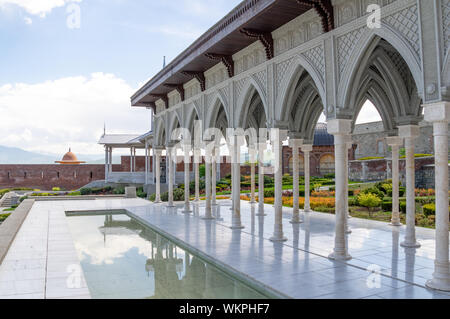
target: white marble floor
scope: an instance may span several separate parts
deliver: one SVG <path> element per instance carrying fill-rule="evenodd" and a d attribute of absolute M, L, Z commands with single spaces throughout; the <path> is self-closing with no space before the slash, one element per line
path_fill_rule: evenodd
<path fill-rule="evenodd" d="M 36 202 L 19 232 L 0 269 L 0 298 L 90 298 L 89 292 L 81 272 L 81 281 L 71 289 L 71 276 L 79 265 L 74 245 L 65 218 L 65 211 L 82 211 L 126 209 L 130 215 L 149 225 L 156 230 L 181 241 L 189 248 L 244 276 L 257 281 L 259 285 L 269 287 L 283 295 L 295 298 L 450 298 L 450 294 L 425 289 L 424 283 L 432 275 L 434 252 L 434 230 L 417 228 L 417 237 L 422 246 L 418 249 L 404 249 L 398 245 L 404 235 L 404 227 L 395 228 L 383 223 L 352 218 L 349 222 L 352 234 L 348 235 L 348 242 L 353 259 L 345 263 L 331 261 L 326 257 L 332 250 L 334 243 L 334 216 L 315 212 L 304 214 L 304 224 L 295 225 L 289 224 L 290 210 L 286 208 L 283 223 L 285 235 L 289 240 L 283 244 L 269 242 L 273 229 L 273 207 L 267 204 L 265 217 L 255 216 L 256 208 L 247 202 L 241 203 L 243 230 L 230 230 L 231 219 L 230 201 L 222 201 L 213 213 L 221 218 L 213 221 L 203 220 L 204 204 L 194 205 L 194 213 L 189 215 L 182 214 L 182 204 L 177 208 L 167 208 L 165 204 L 155 205 L 139 199 L 107 199 L 91 201 Z M 368 272 L 367 267 L 381 272 L 381 277 Z"/>

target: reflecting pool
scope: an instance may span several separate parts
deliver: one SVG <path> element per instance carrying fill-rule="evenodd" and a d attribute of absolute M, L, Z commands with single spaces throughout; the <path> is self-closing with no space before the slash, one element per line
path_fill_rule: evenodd
<path fill-rule="evenodd" d="M 98 299 L 120 298 L 181 299 L 257 299 L 268 298 L 265 295 L 223 272 L 216 267 L 183 249 L 164 237 L 125 214 L 95 215 L 83 214 L 83 216 L 69 214 L 67 218 L 87 284 L 92 297 Z"/>

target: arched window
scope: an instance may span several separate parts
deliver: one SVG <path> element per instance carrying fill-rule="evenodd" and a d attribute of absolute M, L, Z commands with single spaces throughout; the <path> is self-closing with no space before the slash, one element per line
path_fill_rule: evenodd
<path fill-rule="evenodd" d="M 27 173 L 25 171 L 24 173 L 24 179 L 28 178 L 27 177 Z"/>
<path fill-rule="evenodd" d="M 11 175 L 10 177 L 10 172 L 7 173 L 7 178 L 10 179 Z"/>
<path fill-rule="evenodd" d="M 58 171 L 57 173 L 57 177 L 59 180 L 60 177 L 60 173 Z"/>
<path fill-rule="evenodd" d="M 92 181 L 93 177 L 93 172 L 90 172 L 90 178 Z"/>
<path fill-rule="evenodd" d="M 304 157 L 301 155 L 299 155 L 299 173 L 300 175 L 304 175 Z M 293 156 L 291 156 L 289 160 L 289 174 L 292 175 L 293 173 Z"/>
<path fill-rule="evenodd" d="M 320 172 L 322 175 L 331 174 L 335 172 L 335 159 L 333 155 L 329 154 L 324 154 L 320 159 Z"/>

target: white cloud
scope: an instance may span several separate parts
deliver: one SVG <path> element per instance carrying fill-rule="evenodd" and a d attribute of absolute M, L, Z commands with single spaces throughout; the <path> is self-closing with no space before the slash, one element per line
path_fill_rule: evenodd
<path fill-rule="evenodd" d="M 68 3 L 73 2 L 80 2 L 83 0 L 0 0 L 0 9 L 5 7 L 9 5 L 13 5 L 18 6 L 24 9 L 28 13 L 32 15 L 37 15 L 41 17 L 45 17 L 49 13 L 55 8 L 64 6 Z"/>
<path fill-rule="evenodd" d="M 103 152 L 102 147 L 96 144 L 103 132 L 103 122 L 107 124 L 107 133 L 119 133 L 142 134 L 150 129 L 150 111 L 139 108 L 131 108 L 129 98 L 136 90 L 121 79 L 112 74 L 94 73 L 88 77 L 80 76 L 63 78 L 36 84 L 8 84 L 0 87 L 0 145 L 10 146 L 43 153 L 62 154 L 66 152 L 69 146 L 78 154 L 99 154 Z"/>

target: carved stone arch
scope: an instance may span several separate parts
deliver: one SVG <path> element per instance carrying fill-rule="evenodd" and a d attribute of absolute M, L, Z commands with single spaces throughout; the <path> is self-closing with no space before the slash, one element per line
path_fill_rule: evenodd
<path fill-rule="evenodd" d="M 311 105 L 311 112 L 309 113 L 309 117 L 305 124 L 306 124 L 302 130 L 302 134 L 305 140 L 314 141 L 314 136 L 318 120 L 323 112 L 322 102 L 318 99 Z"/>
<path fill-rule="evenodd" d="M 420 117 L 420 106 L 419 99 L 414 99 L 417 93 L 413 88 L 410 93 L 407 87 L 408 77 L 412 76 L 406 71 L 406 78 L 403 78 L 396 66 L 383 48 L 379 47 L 379 44 L 386 44 L 386 42 L 373 41 L 373 47 L 369 48 L 365 57 L 353 77 L 353 81 L 347 89 L 347 99 L 344 104 L 345 114 L 351 115 L 355 122 L 359 111 L 358 109 L 361 97 L 361 94 L 365 94 L 370 88 L 383 92 L 388 102 L 380 104 L 375 106 L 382 117 L 387 127 L 392 130 L 395 125 L 393 120 L 404 118 L 408 116 Z M 389 109 L 393 110 L 390 113 Z M 376 94 L 374 90 L 371 91 Z"/>
<path fill-rule="evenodd" d="M 447 91 L 450 90 L 450 48 L 447 52 L 444 62 L 443 70 L 442 75 L 442 84 L 447 87 Z M 447 92 L 447 95 L 450 95 L 450 92 Z"/>
<path fill-rule="evenodd" d="M 321 79 L 320 75 L 310 63 L 304 58 L 300 56 L 296 56 L 292 64 L 290 64 L 289 69 L 281 83 L 276 100 L 276 103 L 274 108 L 277 112 L 274 115 L 275 119 L 281 121 L 283 116 L 290 107 L 288 104 L 289 99 L 291 99 L 294 91 L 301 76 L 302 76 L 303 72 L 307 72 L 314 82 L 316 88 L 321 99 L 323 104 L 326 100 L 325 88 L 320 79 Z"/>
<path fill-rule="evenodd" d="M 187 129 L 192 130 L 193 128 L 195 119 L 201 120 L 201 117 L 196 108 L 194 104 L 195 103 L 191 103 L 185 106 L 185 120 L 184 127 L 189 128 Z"/>
<path fill-rule="evenodd" d="M 271 118 L 270 117 L 266 96 L 263 90 L 255 80 L 254 78 L 250 77 L 243 89 L 243 93 L 239 98 L 236 105 L 235 118 L 235 122 L 234 120 L 235 127 L 245 127 L 244 122 L 248 113 L 252 99 L 255 94 L 258 94 L 259 97 L 263 106 L 264 111 L 267 119 Z"/>
<path fill-rule="evenodd" d="M 388 25 L 382 23 L 382 28 L 368 29 L 363 32 L 354 48 L 349 56 L 348 61 L 340 77 L 340 82 L 338 86 L 338 93 L 337 97 L 338 105 L 342 107 L 346 107 L 349 99 L 348 95 L 351 90 L 351 86 L 354 82 L 355 76 L 361 68 L 361 65 L 366 65 L 370 57 L 380 40 L 383 39 L 395 48 L 407 64 L 415 82 L 418 92 L 423 92 L 423 80 L 420 59 L 415 52 L 407 40 L 400 34 L 395 31 Z"/>
<path fill-rule="evenodd" d="M 162 146 L 166 144 L 165 137 L 165 122 L 163 118 L 159 117 L 155 117 L 155 146 Z"/>
<path fill-rule="evenodd" d="M 310 120 L 310 116 L 316 106 L 316 102 L 319 101 L 320 114 L 323 110 L 323 106 L 321 105 L 321 101 L 317 91 L 316 91 L 314 87 L 310 86 L 305 88 L 306 89 L 293 105 L 295 109 L 295 116 L 290 116 L 291 120 L 291 124 L 290 130 L 296 132 L 303 133 L 307 124 Z"/>
<path fill-rule="evenodd" d="M 205 130 L 209 128 L 217 127 L 214 122 L 218 119 L 217 116 L 218 116 L 221 109 L 221 107 L 224 111 L 227 123 L 227 127 L 231 127 L 230 124 L 230 118 L 228 110 L 224 103 L 224 101 L 220 94 L 217 93 L 214 98 L 213 100 L 214 102 L 206 107 L 205 114 L 205 122 L 203 128 Z"/>
<path fill-rule="evenodd" d="M 357 118 L 363 106 L 367 100 L 371 101 L 377 110 L 379 114 L 382 119 L 383 125 L 386 131 L 394 130 L 395 126 L 395 118 L 399 115 L 395 113 L 399 109 L 390 107 L 391 102 L 384 89 L 380 85 L 377 81 L 375 81 L 368 75 L 365 79 L 361 86 L 357 99 L 357 106 L 355 109 L 355 115 L 353 119 L 352 126 L 352 131 L 354 130 L 356 123 Z"/>
<path fill-rule="evenodd" d="M 180 119 L 177 113 L 176 112 L 172 112 L 167 114 L 167 123 L 168 123 L 167 127 L 168 129 L 166 133 L 168 134 L 166 138 L 167 140 L 167 142 L 171 142 L 171 134 L 176 128 L 181 127 L 182 120 L 181 122 Z"/>

